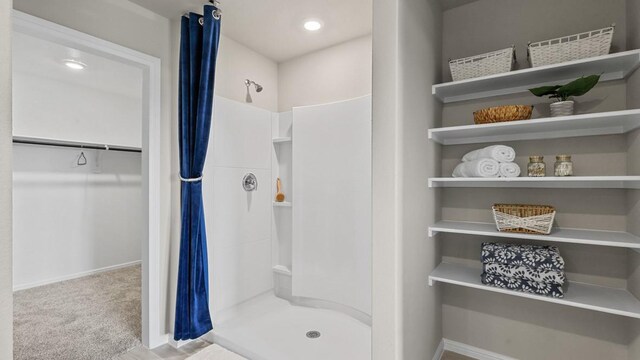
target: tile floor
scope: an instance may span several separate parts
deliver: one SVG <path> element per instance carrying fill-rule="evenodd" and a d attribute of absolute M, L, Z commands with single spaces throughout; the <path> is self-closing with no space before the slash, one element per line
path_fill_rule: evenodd
<path fill-rule="evenodd" d="M 196 340 L 182 346 L 178 349 L 173 348 L 170 344 L 166 344 L 155 349 L 149 350 L 143 347 L 137 347 L 124 354 L 117 358 L 117 360 L 156 360 L 160 359 L 169 360 L 183 360 L 212 344 L 204 340 Z"/>

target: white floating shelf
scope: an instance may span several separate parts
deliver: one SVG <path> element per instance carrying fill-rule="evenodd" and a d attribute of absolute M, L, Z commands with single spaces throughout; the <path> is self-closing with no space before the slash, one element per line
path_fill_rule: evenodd
<path fill-rule="evenodd" d="M 627 77 L 640 66 L 640 49 L 562 63 L 520 70 L 499 74 L 434 85 L 432 89 L 432 94 L 445 103 L 463 101 L 524 92 L 531 88 L 543 85 L 558 84 L 569 81 L 581 76 L 603 73 L 600 81 L 605 81 L 623 79 Z"/>
<path fill-rule="evenodd" d="M 444 145 L 451 145 L 526 140 L 545 139 L 614 134 L 624 134 L 640 127 L 640 109 L 586 114 L 569 116 L 516 121 L 490 124 L 460 126 L 431 129 L 427 132 L 429 139 Z"/>
<path fill-rule="evenodd" d="M 446 187 L 469 188 L 562 188 L 585 189 L 601 188 L 604 189 L 640 189 L 640 176 L 574 176 L 570 177 L 528 177 L 506 178 L 429 178 L 428 183 L 429 187 Z"/>
<path fill-rule="evenodd" d="M 289 143 L 293 140 L 292 139 L 291 137 L 276 137 L 278 138 L 273 138 L 272 140 L 274 144 Z"/>
<path fill-rule="evenodd" d="M 612 288 L 569 281 L 563 298 L 554 298 L 520 292 L 484 285 L 481 281 L 481 270 L 466 266 L 446 263 L 442 263 L 429 275 L 429 285 L 432 286 L 434 281 L 452 284 L 489 291 L 548 302 L 634 318 L 640 318 L 640 301 L 629 292 L 623 289 Z"/>
<path fill-rule="evenodd" d="M 275 202 L 274 200 L 273 205 L 275 207 L 290 207 L 293 205 L 289 202 Z"/>
<path fill-rule="evenodd" d="M 287 276 L 292 276 L 292 274 L 291 270 L 287 267 L 283 265 L 274 265 L 272 269 L 274 273 L 276 273 Z"/>
<path fill-rule="evenodd" d="M 526 234 L 522 233 L 499 232 L 494 223 L 482 223 L 455 221 L 441 221 L 429 227 L 429 236 L 431 237 L 440 232 L 459 234 L 524 239 L 540 241 L 548 241 L 566 243 L 619 247 L 635 249 L 640 249 L 640 238 L 632 234 L 625 232 L 608 231 L 581 229 L 557 228 L 553 228 L 551 234 L 547 235 Z"/>

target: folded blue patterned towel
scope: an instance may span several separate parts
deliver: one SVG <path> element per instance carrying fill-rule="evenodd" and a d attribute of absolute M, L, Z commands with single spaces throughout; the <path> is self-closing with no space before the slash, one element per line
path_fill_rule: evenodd
<path fill-rule="evenodd" d="M 543 271 L 547 270 L 564 271 L 564 261 L 559 252 L 558 248 L 553 246 L 519 245 L 499 243 L 483 243 L 481 259 L 483 264 L 489 264 L 494 263 L 507 265 L 524 266 L 528 267 L 536 271 Z"/>
<path fill-rule="evenodd" d="M 562 285 L 557 284 L 532 281 L 499 276 L 483 273 L 481 277 L 482 283 L 487 285 L 511 290 L 557 298 L 563 298 L 564 296 Z"/>
<path fill-rule="evenodd" d="M 563 271 L 551 270 L 546 270 L 536 271 L 529 267 L 522 265 L 507 265 L 496 263 L 490 263 L 486 264 L 483 264 L 483 272 L 487 274 L 518 279 L 554 284 L 563 285 L 566 279 Z"/>

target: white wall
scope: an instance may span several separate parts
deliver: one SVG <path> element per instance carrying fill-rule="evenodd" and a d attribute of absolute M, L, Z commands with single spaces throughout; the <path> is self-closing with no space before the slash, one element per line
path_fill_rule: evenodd
<path fill-rule="evenodd" d="M 251 94 L 254 106 L 274 112 L 278 109 L 278 66 L 276 62 L 225 36 L 221 36 L 217 65 L 215 90 L 216 95 L 240 102 L 245 102 L 246 92 L 245 79 L 250 79 L 263 86 L 263 92 L 255 93 L 255 88 L 251 86 Z"/>
<path fill-rule="evenodd" d="M 169 284 L 169 269 L 177 266 L 177 262 L 171 262 L 170 252 L 172 243 L 177 239 L 170 237 L 171 229 L 177 226 L 171 219 L 171 212 L 178 208 L 179 203 L 171 203 L 171 182 L 177 183 L 176 168 L 171 168 L 171 160 L 178 155 L 172 148 L 172 138 L 176 137 L 177 132 L 172 132 L 171 104 L 174 93 L 171 86 L 172 82 L 170 23 L 167 19 L 125 0 L 100 1 L 96 0 L 58 0 L 50 1 L 28 0 L 16 0 L 13 8 L 80 31 L 159 58 L 162 62 L 162 79 L 161 144 L 162 148 L 161 179 L 161 214 L 163 227 L 161 231 L 160 255 L 161 259 L 161 305 L 160 322 L 162 335 L 168 331 L 167 323 L 173 323 L 173 319 L 169 319 L 167 308 L 171 306 L 167 299 L 168 291 L 165 284 Z"/>
<path fill-rule="evenodd" d="M 141 147 L 142 93 L 142 71 L 139 72 L 140 96 L 133 97 L 57 80 L 20 72 L 14 72 L 13 86 L 14 118 L 14 135 L 114 145 Z"/>
<path fill-rule="evenodd" d="M 1 0 L 0 5 L 0 330 L 0 359 L 13 359 L 13 312 L 12 301 L 13 297 L 12 286 L 12 134 L 11 87 L 11 19 L 10 15 L 12 6 L 11 0 Z"/>
<path fill-rule="evenodd" d="M 213 118 L 212 136 L 210 137 L 209 152 L 204 171 L 203 191 L 208 241 L 211 299 L 213 319 L 215 323 L 220 312 L 273 288 L 271 256 L 271 112 L 242 103 L 215 96 L 216 107 Z M 243 176 L 250 172 L 256 175 L 258 182 L 257 191 L 246 192 L 242 187 Z"/>
<path fill-rule="evenodd" d="M 373 321 L 373 359 L 431 359 L 441 338 L 440 299 L 438 288 L 426 288 L 426 277 L 438 260 L 438 245 L 426 239 L 426 226 L 437 217 L 438 195 L 426 187 L 424 181 L 438 172 L 438 147 L 428 143 L 426 136 L 427 128 L 437 126 L 441 106 L 431 98 L 430 83 L 439 81 L 440 61 L 433 55 L 441 52 L 441 17 L 438 2 L 415 0 L 374 0 L 373 160 Z"/>
<path fill-rule="evenodd" d="M 140 261 L 142 227 L 141 158 L 139 153 L 109 152 L 90 150 L 84 152 L 89 163 L 85 166 L 77 166 L 76 161 L 80 153 L 78 149 L 54 148 L 26 145 L 14 145 L 14 181 L 13 185 L 14 205 L 14 288 L 19 289 L 70 278 L 97 270 Z M 98 164 L 96 156 L 100 156 Z"/>
<path fill-rule="evenodd" d="M 371 93 L 372 73 L 372 36 L 366 36 L 282 62 L 278 66 L 278 82 L 279 112 L 289 111 L 296 106 L 303 106 L 327 103 L 360 97 Z"/>

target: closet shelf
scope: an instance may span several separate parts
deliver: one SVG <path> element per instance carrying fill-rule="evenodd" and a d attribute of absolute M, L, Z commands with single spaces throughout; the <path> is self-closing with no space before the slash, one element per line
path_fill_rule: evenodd
<path fill-rule="evenodd" d="M 289 143 L 293 140 L 292 139 L 291 137 L 277 137 L 272 139 L 273 143 L 274 144 Z"/>
<path fill-rule="evenodd" d="M 511 238 L 568 243 L 603 246 L 620 247 L 634 249 L 640 249 L 640 238 L 632 234 L 625 232 L 594 230 L 585 229 L 553 228 L 551 234 L 547 235 L 542 235 L 519 233 L 499 232 L 494 223 L 481 223 L 457 221 L 441 221 L 429 227 L 429 236 L 432 237 L 441 232 L 446 233 Z"/>
<path fill-rule="evenodd" d="M 472 125 L 438 128 L 428 130 L 428 138 L 443 145 L 450 145 L 542 139 L 551 139 L 571 137 L 616 134 L 624 134 L 640 127 L 640 109 L 617 111 L 548 118 L 478 125 Z"/>
<path fill-rule="evenodd" d="M 493 75 L 435 85 L 431 88 L 433 95 L 443 102 L 448 103 L 524 92 L 531 88 L 543 85 L 562 83 L 586 75 L 603 73 L 600 81 L 618 80 L 626 78 L 640 66 L 640 49 L 612 54 L 545 66 L 514 71 Z"/>
<path fill-rule="evenodd" d="M 274 200 L 273 205 L 275 207 L 292 207 L 292 204 L 289 202 L 275 202 Z"/>
<path fill-rule="evenodd" d="M 428 187 L 485 188 L 562 188 L 585 189 L 640 189 L 640 176 L 573 176 L 571 177 L 528 177 L 506 178 L 432 178 L 428 180 Z"/>
<path fill-rule="evenodd" d="M 105 144 L 90 142 L 84 142 L 47 138 L 27 136 L 13 136 L 13 143 L 19 144 L 47 146 L 64 147 L 73 148 L 103 150 L 107 150 L 129 152 L 140 152 L 143 150 L 139 147 L 128 146 L 122 145 L 117 145 Z"/>
<path fill-rule="evenodd" d="M 272 269 L 274 273 L 276 273 L 287 276 L 292 276 L 292 272 L 291 271 L 287 266 L 281 265 L 274 265 Z"/>
<path fill-rule="evenodd" d="M 467 266 L 447 263 L 442 263 L 430 274 L 428 282 L 431 287 L 435 281 L 505 294 L 564 305 L 635 318 L 640 318 L 640 301 L 628 291 L 624 290 L 569 281 L 566 289 L 564 298 L 554 298 L 520 292 L 484 285 L 480 280 L 481 270 Z"/>

